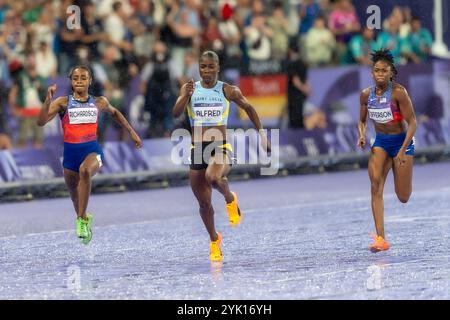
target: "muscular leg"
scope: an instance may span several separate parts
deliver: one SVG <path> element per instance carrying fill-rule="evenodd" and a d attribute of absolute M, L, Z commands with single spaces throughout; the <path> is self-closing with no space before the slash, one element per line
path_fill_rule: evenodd
<path fill-rule="evenodd" d="M 412 191 L 412 176 L 413 160 L 413 156 L 406 155 L 406 161 L 402 167 L 394 158 L 393 173 L 394 173 L 395 191 L 398 198 L 402 203 L 406 203 L 408 201 Z"/>
<path fill-rule="evenodd" d="M 91 180 L 94 175 L 99 171 L 100 165 L 96 153 L 90 153 L 85 159 L 80 166 L 79 171 L 78 196 L 78 216 L 86 220 L 86 211 L 88 203 L 91 190 Z"/>
<path fill-rule="evenodd" d="M 374 219 L 377 234 L 385 239 L 384 228 L 384 209 L 383 196 L 384 186 L 386 179 L 388 173 L 392 165 L 392 160 L 382 148 L 374 147 L 372 150 L 371 156 L 369 160 L 369 164 L 368 168 L 371 185 L 371 201 L 372 211 Z"/>
<path fill-rule="evenodd" d="M 234 197 L 229 188 L 228 181 L 226 176 L 229 172 L 231 168 L 228 157 L 222 153 L 218 153 L 211 157 L 207 170 L 206 168 L 205 177 L 206 179 L 211 186 L 217 190 L 224 196 L 226 203 L 230 203 L 233 201 Z"/>
<path fill-rule="evenodd" d="M 77 172 L 64 168 L 64 176 L 65 182 L 68 188 L 70 195 L 77 217 L 79 217 L 79 208 L 78 204 L 79 199 L 78 192 L 79 174 Z"/>
<path fill-rule="evenodd" d="M 194 194 L 198 201 L 199 205 L 199 211 L 204 224 L 210 237 L 210 241 L 216 241 L 218 236 L 215 229 L 214 220 L 214 211 L 211 202 L 212 190 L 210 185 L 205 177 L 205 169 L 201 170 L 190 170 L 189 175 L 191 187 Z"/>

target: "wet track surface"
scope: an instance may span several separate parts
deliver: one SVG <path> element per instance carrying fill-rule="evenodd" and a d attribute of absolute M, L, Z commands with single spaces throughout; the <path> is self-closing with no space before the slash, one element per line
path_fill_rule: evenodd
<path fill-rule="evenodd" d="M 385 188 L 385 227 L 391 250 L 373 255 L 367 248 L 371 241 L 369 234 L 374 228 L 370 205 L 369 181 L 366 170 L 231 182 L 231 188 L 238 193 L 240 206 L 244 215 L 242 224 L 234 229 L 228 225 L 223 198 L 216 191 L 213 198 L 217 228 L 223 235 L 224 262 L 212 265 L 209 259 L 209 239 L 200 219 L 195 199 L 189 187 L 183 187 L 136 192 L 91 196 L 89 211 L 94 213 L 94 238 L 89 246 L 81 245 L 75 235 L 75 216 L 69 199 L 44 200 L 0 205 L 0 299 L 450 299 L 450 162 L 415 166 L 412 198 L 407 204 L 401 204 L 395 196 L 391 174 Z"/>

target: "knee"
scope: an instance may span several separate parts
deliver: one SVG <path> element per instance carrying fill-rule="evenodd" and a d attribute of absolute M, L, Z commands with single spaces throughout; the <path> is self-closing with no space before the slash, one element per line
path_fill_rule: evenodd
<path fill-rule="evenodd" d="M 371 190 L 372 194 L 380 194 L 382 192 L 383 182 L 381 178 L 372 178 L 371 181 Z"/>
<path fill-rule="evenodd" d="M 217 188 L 217 187 L 220 183 L 221 177 L 215 174 L 207 173 L 206 173 L 205 177 L 208 182 L 212 187 Z"/>
<path fill-rule="evenodd" d="M 210 201 L 206 201 L 203 200 L 199 201 L 200 212 L 201 211 L 209 211 L 211 207 L 211 203 Z"/>
<path fill-rule="evenodd" d="M 79 170 L 79 176 L 81 180 L 86 180 L 90 179 L 92 175 L 92 171 L 88 168 L 83 166 L 81 166 Z"/>

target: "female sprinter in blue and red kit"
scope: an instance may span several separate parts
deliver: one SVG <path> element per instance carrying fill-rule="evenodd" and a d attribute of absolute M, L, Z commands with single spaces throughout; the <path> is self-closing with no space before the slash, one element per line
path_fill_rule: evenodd
<path fill-rule="evenodd" d="M 190 80 L 181 87 L 179 96 L 173 108 L 173 115 L 178 118 L 187 108 L 192 130 L 191 162 L 189 176 L 192 190 L 199 203 L 201 217 L 210 237 L 210 260 L 215 261 L 221 261 L 223 257 L 221 246 L 222 235 L 216 232 L 214 222 L 214 212 L 211 201 L 212 188 L 218 190 L 224 197 L 230 224 L 236 226 L 241 222 L 241 214 L 236 193 L 230 191 L 227 178 L 231 165 L 232 149 L 231 144 L 226 141 L 226 130 L 230 101 L 234 102 L 245 111 L 257 130 L 263 129 L 260 120 L 256 112 L 244 96 L 239 88 L 217 80 L 220 68 L 218 55 L 212 51 L 206 51 L 201 56 L 199 62 L 199 68 L 201 80 L 196 82 Z M 270 153 L 271 146 L 263 132 L 259 131 L 262 147 Z"/>
<path fill-rule="evenodd" d="M 383 192 L 385 182 L 388 172 L 392 167 L 394 176 L 395 191 L 398 198 L 403 204 L 408 201 L 412 191 L 412 174 L 414 150 L 414 141 L 413 137 L 416 130 L 416 118 L 411 100 L 405 88 L 394 81 L 397 71 L 395 67 L 393 57 L 389 50 L 384 49 L 372 53 L 372 74 L 375 85 L 363 90 L 360 96 L 360 119 L 358 124 L 359 134 L 358 144 L 362 149 L 366 143 L 366 136 L 367 116 L 373 120 L 376 133 L 376 138 L 372 146 L 368 168 L 371 185 L 371 198 L 372 210 L 377 234 L 369 249 L 373 252 L 388 250 L 390 246 L 385 238 L 384 227 L 384 215 Z"/>
<path fill-rule="evenodd" d="M 64 177 L 77 215 L 76 224 L 77 235 L 84 244 L 88 244 L 92 237 L 92 215 L 86 213 L 89 198 L 91 190 L 91 179 L 99 170 L 104 160 L 101 147 L 97 141 L 97 129 L 100 112 L 104 111 L 109 113 L 118 123 L 128 131 L 137 148 L 142 146 L 141 140 L 125 118 L 117 109 L 113 107 L 105 97 L 93 97 L 87 93 L 92 80 L 92 73 L 88 67 L 78 66 L 72 69 L 69 76 L 73 92 L 72 95 L 60 97 L 51 102 L 56 90 L 56 84 L 49 87 L 45 101 L 38 118 L 38 125 L 43 126 L 57 115 L 60 116 L 64 137 L 64 150 L 63 159 Z"/>

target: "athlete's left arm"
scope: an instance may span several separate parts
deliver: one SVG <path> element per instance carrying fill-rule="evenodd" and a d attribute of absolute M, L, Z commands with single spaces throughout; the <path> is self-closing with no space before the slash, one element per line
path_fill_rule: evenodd
<path fill-rule="evenodd" d="M 142 147 L 142 142 L 139 136 L 132 127 L 120 111 L 116 108 L 112 106 L 106 98 L 102 96 L 103 97 L 96 97 L 96 104 L 101 111 L 104 111 L 110 114 L 114 120 L 118 123 L 129 132 L 131 138 L 134 142 L 137 149 Z"/>
<path fill-rule="evenodd" d="M 400 110 L 404 118 L 408 125 L 406 136 L 401 148 L 397 156 L 400 162 L 402 162 L 404 156 L 407 148 L 413 138 L 416 130 L 416 118 L 413 106 L 410 97 L 408 93 L 404 87 L 397 84 L 394 89 L 394 93 L 397 98 Z"/>
<path fill-rule="evenodd" d="M 227 99 L 236 103 L 238 107 L 244 110 L 252 122 L 254 126 L 258 131 L 260 135 L 262 145 L 267 152 L 271 152 L 271 145 L 266 136 L 262 125 L 259 117 L 253 106 L 249 102 L 238 87 L 227 84 L 224 84 L 224 92 Z"/>

